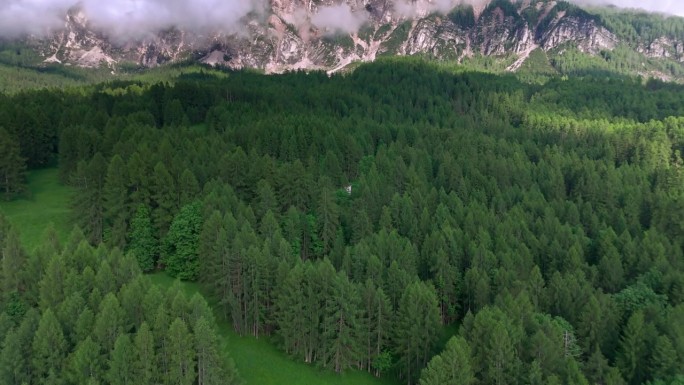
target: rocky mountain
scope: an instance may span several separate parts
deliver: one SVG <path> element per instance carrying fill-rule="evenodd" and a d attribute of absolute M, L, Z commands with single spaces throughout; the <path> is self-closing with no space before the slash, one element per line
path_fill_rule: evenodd
<path fill-rule="evenodd" d="M 85 67 L 109 66 L 114 70 L 128 66 L 152 67 L 175 61 L 190 60 L 233 68 L 256 68 L 272 73 L 301 69 L 320 69 L 338 71 L 355 62 L 371 61 L 382 55 L 422 55 L 432 58 L 513 71 L 519 70 L 534 57 L 537 64 L 561 72 L 568 72 L 579 60 L 599 69 L 615 66 L 615 60 L 630 60 L 629 73 L 670 79 L 684 77 L 684 34 L 677 35 L 684 19 L 673 18 L 675 28 L 665 29 L 657 36 L 632 36 L 622 23 L 611 22 L 619 19 L 620 12 L 613 10 L 582 9 L 563 1 L 531 0 L 498 0 L 445 6 L 437 0 L 411 0 L 407 3 L 387 0 L 332 0 L 271 0 L 266 11 L 253 14 L 243 19 L 244 27 L 241 33 L 198 33 L 171 28 L 156 35 L 134 41 L 118 42 L 91 25 L 86 14 L 78 9 L 72 9 L 66 16 L 64 28 L 48 38 L 31 38 L 29 44 L 48 63 L 60 63 Z M 358 24 L 354 26 L 315 22 L 316 15 L 323 9 L 334 11 Z"/>

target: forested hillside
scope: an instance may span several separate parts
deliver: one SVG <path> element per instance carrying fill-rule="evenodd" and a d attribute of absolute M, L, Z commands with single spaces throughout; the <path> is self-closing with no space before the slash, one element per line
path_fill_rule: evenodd
<path fill-rule="evenodd" d="M 211 313 L 202 299 L 155 291 L 140 273 L 161 269 L 185 281 L 197 281 L 215 297 L 219 311 L 240 335 L 269 336 L 294 359 L 337 372 L 361 369 L 408 384 L 678 384 L 684 381 L 684 168 L 684 87 L 655 81 L 587 78 L 551 79 L 543 85 L 522 83 L 514 77 L 450 71 L 419 60 L 390 60 L 362 66 L 343 77 L 314 72 L 265 76 L 249 72 L 232 72 L 222 77 L 199 73 L 179 77 L 173 84 L 112 83 L 71 91 L 33 91 L 0 98 L 0 149 L 1 188 L 6 199 L 22 194 L 23 170 L 58 163 L 62 180 L 73 187 L 72 220 L 79 227 L 64 246 L 49 237 L 34 253 L 23 253 L 12 230 L 0 230 L 3 251 L 0 383 L 85 383 L 81 379 L 117 384 L 120 365 L 129 365 L 137 383 L 214 384 L 213 369 L 237 378 L 230 362 L 215 363 L 201 354 L 215 352 Z M 443 349 L 438 339 L 447 324 L 458 330 Z M 152 362 L 157 363 L 143 382 L 138 372 Z M 12 371 L 16 357 L 24 357 L 22 372 Z M 142 358 L 145 350 L 157 361 Z"/>

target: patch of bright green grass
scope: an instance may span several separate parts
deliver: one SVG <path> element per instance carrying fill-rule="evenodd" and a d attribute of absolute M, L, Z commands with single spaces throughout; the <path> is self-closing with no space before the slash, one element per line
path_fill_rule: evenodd
<path fill-rule="evenodd" d="M 223 340 L 223 351 L 233 359 L 241 377 L 247 385 L 396 385 L 397 383 L 388 378 L 376 378 L 366 372 L 356 371 L 348 371 L 342 374 L 338 374 L 301 362 L 297 362 L 275 347 L 268 337 L 255 338 L 250 336 L 240 336 L 235 333 L 231 325 L 221 317 L 217 315 L 220 336 Z M 168 288 L 176 281 L 164 272 L 158 272 L 150 276 L 154 283 Z M 201 289 L 194 283 L 181 282 L 183 290 L 187 295 L 192 295 Z"/>
<path fill-rule="evenodd" d="M 25 196 L 9 201 L 0 201 L 0 210 L 15 228 L 19 231 L 22 243 L 27 250 L 33 250 L 40 241 L 44 232 L 49 225 L 53 224 L 61 240 L 65 241 L 67 236 L 71 229 L 69 221 L 69 202 L 71 191 L 69 187 L 62 185 L 59 181 L 57 168 L 44 169 L 28 172 L 28 192 Z"/>

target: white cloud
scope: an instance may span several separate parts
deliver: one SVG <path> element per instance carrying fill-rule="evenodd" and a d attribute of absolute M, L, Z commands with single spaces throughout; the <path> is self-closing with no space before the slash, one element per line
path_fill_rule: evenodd
<path fill-rule="evenodd" d="M 684 1 L 680 0 L 570 0 L 573 2 L 582 5 L 614 5 L 623 8 L 639 9 L 649 11 L 681 16 L 684 16 Z"/>
<path fill-rule="evenodd" d="M 261 12 L 268 8 L 268 0 L 0 0 L 0 36 L 13 37 L 27 33 L 40 35 L 48 33 L 64 25 L 66 11 L 75 6 L 80 5 L 95 28 L 99 28 L 111 36 L 121 40 L 144 37 L 170 27 L 176 27 L 187 30 L 204 31 L 238 32 L 245 29 L 241 20 L 252 12 Z M 354 11 L 345 3 L 337 5 L 322 7 L 311 18 L 312 24 L 331 33 L 357 31 L 368 19 L 368 14 L 364 10 Z M 684 16 L 684 0 L 571 0 L 578 4 L 590 4 L 599 5 L 612 4 L 625 8 L 637 8 L 651 11 Z M 480 4 L 486 0 L 394 0 L 394 8 L 397 13 L 406 17 L 415 17 L 423 13 L 436 11 L 445 13 L 459 3 Z"/>
<path fill-rule="evenodd" d="M 26 33 L 43 34 L 60 27 L 64 22 L 67 10 L 79 4 L 93 26 L 119 38 L 138 38 L 171 27 L 202 31 L 207 30 L 233 32 L 241 27 L 240 20 L 249 13 L 263 9 L 264 5 L 263 0 L 80 0 L 0 0 L 0 36 L 14 36 Z"/>
<path fill-rule="evenodd" d="M 311 17 L 311 23 L 318 28 L 325 30 L 332 33 L 341 32 L 352 33 L 358 31 L 361 26 L 368 21 L 368 14 L 364 11 L 354 12 L 347 3 L 333 6 L 320 7 L 317 13 Z"/>

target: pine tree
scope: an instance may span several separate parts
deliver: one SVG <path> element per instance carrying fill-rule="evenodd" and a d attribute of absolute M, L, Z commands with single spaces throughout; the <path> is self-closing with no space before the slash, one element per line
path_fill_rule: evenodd
<path fill-rule="evenodd" d="M 21 156 L 19 144 L 4 128 L 0 127 L 0 191 L 2 191 L 4 199 L 9 200 L 25 190 L 25 180 L 26 160 Z"/>

